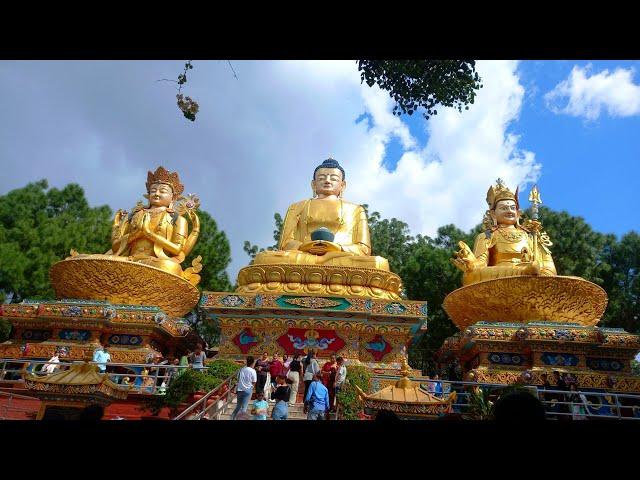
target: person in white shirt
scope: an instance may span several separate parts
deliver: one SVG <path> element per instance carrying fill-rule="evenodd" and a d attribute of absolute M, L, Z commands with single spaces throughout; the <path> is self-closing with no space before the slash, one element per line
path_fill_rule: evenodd
<path fill-rule="evenodd" d="M 240 412 L 246 413 L 250 399 L 251 399 L 252 393 L 257 381 L 257 374 L 254 368 L 252 368 L 255 362 L 253 356 L 248 356 L 246 360 L 246 366 L 241 369 L 238 374 L 236 393 L 237 393 L 237 405 L 231 416 L 232 421 L 236 418 Z"/>
<path fill-rule="evenodd" d="M 347 369 L 344 363 L 344 358 L 340 356 L 336 358 L 337 365 L 337 369 L 336 373 L 334 386 L 335 390 L 335 394 L 334 398 L 337 398 L 338 395 L 345 382 L 347 374 Z M 330 409 L 335 410 L 335 405 L 332 405 Z"/>
<path fill-rule="evenodd" d="M 56 350 L 53 357 L 49 359 L 49 363 L 45 364 L 43 368 L 42 369 L 42 373 L 49 374 L 54 373 L 59 367 L 58 363 L 59 364 L 60 362 L 59 357 L 60 353 Z"/>

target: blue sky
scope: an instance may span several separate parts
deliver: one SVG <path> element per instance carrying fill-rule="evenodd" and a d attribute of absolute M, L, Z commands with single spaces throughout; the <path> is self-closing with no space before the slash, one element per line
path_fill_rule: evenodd
<path fill-rule="evenodd" d="M 386 92 L 361 84 L 355 61 L 232 61 L 237 80 L 224 61 L 194 61 L 184 93 L 200 102 L 197 122 L 188 122 L 177 109 L 173 84 L 156 80 L 178 76 L 185 61 L 0 61 L 0 166 L 2 173 L 0 195 L 45 177 L 56 188 L 75 181 L 83 187 L 90 204 L 129 209 L 142 197 L 147 172 L 161 165 L 179 173 L 187 192 L 199 194 L 202 204 L 228 236 L 232 249 L 231 278 L 250 260 L 241 248 L 245 239 L 262 246 L 272 245 L 273 212 L 284 213 L 289 204 L 310 196 L 309 180 L 315 166 L 332 154 L 347 170 L 347 199 L 408 223 L 413 234 L 434 235 L 439 226 L 451 223 L 468 230 L 482 220 L 488 186 L 501 176 L 511 188 L 520 185 L 524 204 L 529 188 L 537 181 L 545 206 L 582 216 L 598 231 L 620 234 L 639 227 L 635 194 L 639 186 L 640 62 L 606 61 L 479 61 L 476 66 L 485 86 L 468 112 L 441 108 L 427 123 L 421 115 L 393 117 L 393 103 Z"/>
<path fill-rule="evenodd" d="M 556 210 L 565 210 L 574 215 L 582 216 L 595 230 L 622 235 L 639 227 L 638 219 L 640 203 L 636 197 L 640 183 L 640 114 L 619 118 L 602 113 L 595 121 L 554 113 L 546 105 L 544 95 L 569 76 L 574 66 L 588 68 L 593 72 L 612 71 L 618 68 L 637 70 L 640 66 L 639 61 L 523 61 L 517 65 L 521 83 L 525 86 L 526 92 L 519 117 L 509 130 L 520 136 L 520 147 L 535 152 L 537 161 L 542 165 L 538 182 L 544 204 Z M 398 137 L 391 137 L 382 164 L 389 172 L 394 170 L 404 151 Z M 426 143 L 428 139 L 424 117 L 415 115 L 402 117 L 413 136 L 422 143 Z M 525 191 L 520 196 L 524 206 L 528 205 Z M 634 76 L 635 83 L 640 84 L 640 72 Z"/>

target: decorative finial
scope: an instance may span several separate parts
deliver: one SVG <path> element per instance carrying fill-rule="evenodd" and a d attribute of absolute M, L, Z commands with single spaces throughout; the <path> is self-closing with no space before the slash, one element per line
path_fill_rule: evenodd
<path fill-rule="evenodd" d="M 543 203 L 542 202 L 539 191 L 537 185 L 534 185 L 530 192 L 528 200 L 533 204 L 532 209 L 532 214 L 533 220 L 538 220 L 538 205 Z"/>
<path fill-rule="evenodd" d="M 505 188 L 507 186 L 502 178 L 497 178 L 496 183 L 499 187 Z"/>

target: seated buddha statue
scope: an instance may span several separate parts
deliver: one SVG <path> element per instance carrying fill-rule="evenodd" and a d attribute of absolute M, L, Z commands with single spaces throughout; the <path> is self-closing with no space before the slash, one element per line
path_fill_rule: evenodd
<path fill-rule="evenodd" d="M 343 200 L 342 196 L 346 186 L 345 171 L 338 161 L 330 158 L 315 168 L 311 183 L 313 198 L 295 203 L 289 207 L 285 217 L 278 250 L 260 252 L 254 259 L 253 265 L 278 264 L 343 266 L 377 269 L 389 272 L 389 262 L 384 258 L 371 255 L 371 242 L 366 213 L 362 206 Z"/>
<path fill-rule="evenodd" d="M 170 173 L 160 165 L 155 172 L 148 172 L 146 185 L 149 204 L 145 207 L 140 203 L 129 213 L 122 210 L 117 211 L 114 218 L 111 237 L 112 249 L 105 254 L 126 257 L 132 261 L 152 266 L 187 279 L 195 285 L 201 278 L 196 274 L 201 268 L 198 258 L 190 268 L 183 272 L 181 264 L 194 246 L 198 238 L 200 227 L 199 219 L 195 211 L 198 205 L 197 198 L 186 199 L 181 196 L 184 189 L 176 172 Z M 189 217 L 193 226 L 192 231 L 188 232 L 188 224 L 185 214 Z M 183 204 L 176 205 L 177 200 L 187 200 Z"/>
<path fill-rule="evenodd" d="M 463 242 L 459 242 L 459 249 L 453 262 L 463 273 L 463 286 L 481 281 L 511 276 L 531 275 L 536 276 L 551 276 L 556 275 L 555 265 L 548 247 L 552 245 L 546 233 L 540 231 L 541 225 L 537 220 L 537 202 L 534 206 L 534 219 L 520 226 L 520 215 L 517 189 L 513 194 L 499 178 L 497 184 L 489 188 L 486 199 L 489 209 L 485 214 L 484 231 L 476 237 L 473 251 Z M 531 194 L 537 196 L 537 188 Z M 539 201 L 539 197 L 533 200 Z"/>

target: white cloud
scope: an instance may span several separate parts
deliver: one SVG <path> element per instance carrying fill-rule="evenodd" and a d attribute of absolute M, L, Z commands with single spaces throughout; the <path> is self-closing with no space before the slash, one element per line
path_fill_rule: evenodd
<path fill-rule="evenodd" d="M 232 62 L 239 79 L 235 79 L 224 62 L 195 62 L 185 92 L 201 104 L 195 124 L 180 116 L 170 84 L 154 81 L 178 75 L 183 62 L 168 62 L 0 62 L 0 89 L 4 92 L 0 120 L 0 163 L 4 173 L 0 194 L 40 178 L 49 178 L 54 187 L 74 181 L 83 185 L 91 205 L 109 204 L 113 208 L 131 208 L 143 193 L 146 171 L 160 164 L 179 172 L 188 192 L 198 193 L 204 206 L 230 238 L 233 261 L 229 270 L 232 279 L 249 260 L 242 248 L 244 239 L 263 246 L 272 244 L 273 212 L 284 213 L 290 203 L 310 196 L 310 178 L 314 167 L 331 153 L 347 168 L 347 200 L 367 204 L 387 218 L 394 216 L 409 223 L 413 234 L 434 234 L 439 226 L 451 223 L 468 230 L 482 219 L 486 190 L 499 175 L 512 187 L 535 180 L 540 170 L 533 153 L 518 148 L 519 137 L 508 130 L 518 118 L 525 92 L 517 73 L 517 62 L 477 62 L 484 86 L 468 111 L 438 108 L 438 115 L 423 124 L 429 136 L 425 145 L 412 136 L 405 117 L 392 116 L 393 103 L 387 93 L 362 84 L 354 61 Z M 405 152 L 392 173 L 382 166 L 386 147 L 395 136 Z M 354 122 L 362 113 L 369 113 L 372 122 Z"/>
<path fill-rule="evenodd" d="M 588 120 L 596 120 L 604 109 L 611 117 L 625 117 L 640 114 L 640 86 L 633 82 L 634 69 L 617 68 L 612 73 L 607 69 L 595 74 L 590 74 L 592 66 L 588 65 L 584 68 L 574 66 L 568 78 L 559 83 L 556 87 L 545 95 L 545 101 L 548 108 L 555 113 L 583 117 Z M 565 101 L 565 105 L 561 106 Z"/>

